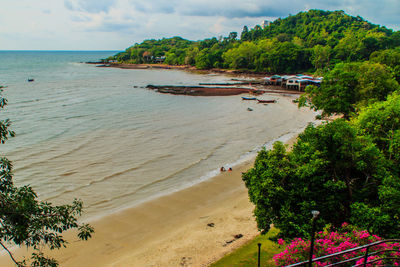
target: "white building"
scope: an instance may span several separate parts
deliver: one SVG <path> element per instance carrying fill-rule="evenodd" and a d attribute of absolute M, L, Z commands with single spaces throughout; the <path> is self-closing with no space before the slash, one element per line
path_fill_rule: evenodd
<path fill-rule="evenodd" d="M 262 29 L 264 29 L 266 27 L 270 26 L 270 24 L 271 22 L 267 20 L 263 20 L 261 24 Z"/>

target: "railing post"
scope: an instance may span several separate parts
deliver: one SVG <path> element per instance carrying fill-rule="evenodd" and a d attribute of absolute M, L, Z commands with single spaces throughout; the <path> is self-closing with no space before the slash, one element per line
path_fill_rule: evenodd
<path fill-rule="evenodd" d="M 315 231 L 316 229 L 316 220 L 320 212 L 316 210 L 311 211 L 311 212 L 313 216 L 312 220 L 312 224 L 311 241 L 310 247 L 309 262 L 309 267 L 312 267 L 313 252 L 314 248 Z"/>
<path fill-rule="evenodd" d="M 364 262 L 363 267 L 366 267 L 368 258 L 369 246 L 366 248 L 366 252 L 364 258 Z"/>
<path fill-rule="evenodd" d="M 260 267 L 260 261 L 261 247 L 261 243 L 258 243 L 258 265 L 256 266 Z"/>
<path fill-rule="evenodd" d="M 314 246 L 315 230 L 315 220 L 313 220 L 312 228 L 312 232 L 310 248 L 309 261 L 309 267 L 312 267 L 313 252 Z"/>

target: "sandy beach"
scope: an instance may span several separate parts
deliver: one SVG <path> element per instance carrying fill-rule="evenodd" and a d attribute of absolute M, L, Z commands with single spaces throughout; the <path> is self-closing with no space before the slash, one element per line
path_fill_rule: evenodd
<path fill-rule="evenodd" d="M 134 266 L 205 266 L 245 243 L 258 234 L 255 222 L 252 215 L 253 205 L 248 201 L 247 191 L 241 179 L 241 173 L 252 167 L 252 162 L 248 162 L 229 172 L 224 172 L 209 180 L 184 190 L 157 199 L 118 213 L 110 215 L 92 223 L 95 228 L 96 232 L 93 238 L 86 242 L 74 242 L 69 235 L 70 243 L 66 249 L 61 249 L 50 254 L 60 261 L 60 266 Z M 0 260 L 0 266 L 14 266 L 8 256 L 2 256 Z M 21 258 L 21 249 L 15 254 Z M 244 236 L 240 238 L 233 237 L 240 234 Z"/>
<path fill-rule="evenodd" d="M 235 167 L 232 171 L 226 171 L 208 180 L 183 190 L 153 200 L 123 211 L 109 215 L 91 223 L 96 232 L 89 241 L 77 241 L 70 231 L 66 236 L 69 242 L 68 247 L 57 251 L 45 251 L 58 260 L 61 266 L 71 267 L 82 266 L 196 266 L 207 266 L 249 241 L 259 234 L 252 212 L 254 207 L 249 201 L 247 191 L 241 177 L 242 173 L 253 167 L 254 159 Z M 0 266 L 15 266 L 9 257 L 3 253 L 0 259 Z M 21 248 L 15 252 L 16 259 L 21 259 L 26 250 Z M 297 137 L 293 137 L 287 143 L 289 147 L 294 143 Z"/>
<path fill-rule="evenodd" d="M 253 238 L 258 232 L 241 174 L 253 165 L 246 153 L 252 154 L 260 146 L 283 136 L 291 136 L 312 119 L 313 113 L 297 109 L 287 91 L 280 96 L 265 96 L 266 99 L 278 97 L 278 104 L 264 105 L 243 101 L 238 97 L 204 98 L 165 96 L 140 87 L 151 81 L 155 84 L 171 84 L 176 80 L 183 84 L 198 83 L 231 83 L 226 77 L 194 75 L 188 72 L 156 70 L 136 72 L 104 69 L 81 65 L 72 65 L 72 69 L 83 68 L 89 78 L 94 71 L 98 75 L 84 83 L 78 78 L 68 85 L 59 82 L 60 88 L 54 90 L 51 76 L 47 87 L 40 83 L 35 83 L 36 91 L 27 86 L 22 88 L 25 95 L 34 92 L 28 99 L 38 99 L 38 89 L 43 89 L 41 96 L 49 103 L 44 110 L 41 103 L 25 104 L 26 100 L 21 93 L 16 94 L 15 116 L 25 113 L 23 129 L 32 135 L 18 136 L 22 142 L 10 147 L 8 153 L 17 164 L 15 174 L 21 184 L 29 184 L 39 192 L 39 197 L 55 204 L 68 203 L 75 197 L 81 198 L 86 206 L 84 218 L 101 218 L 90 222 L 96 231 L 92 239 L 86 242 L 78 242 L 71 232 L 64 236 L 69 243 L 67 248 L 48 253 L 60 262 L 61 266 L 206 266 Z M 134 207 L 135 203 L 189 186 L 189 188 L 147 202 Z M 0 266 L 15 266 L 8 256 L 4 252 L 0 256 Z M 224 172 L 209 179 L 224 164 L 234 167 L 232 172 Z M 51 123 L 51 127 L 42 127 L 54 132 L 44 131 L 37 133 L 37 126 L 42 123 Z M 29 256 L 25 249 L 16 249 L 16 258 L 21 260 L 24 253 Z M 28 115 L 33 114 L 32 110 L 43 111 L 34 122 Z M 68 129 L 79 129 L 77 136 L 68 133 Z M 71 90 L 70 96 L 52 92 Z M 37 136 L 51 135 L 48 139 L 36 141 Z M 203 178 L 207 181 L 191 186 Z M 248 112 L 248 107 L 252 107 L 255 112 Z M 99 122 L 107 126 L 98 128 Z M 65 119 L 53 118 L 56 114 Z M 248 160 L 240 165 L 235 164 Z M 104 76 L 108 79 L 98 79 Z"/>

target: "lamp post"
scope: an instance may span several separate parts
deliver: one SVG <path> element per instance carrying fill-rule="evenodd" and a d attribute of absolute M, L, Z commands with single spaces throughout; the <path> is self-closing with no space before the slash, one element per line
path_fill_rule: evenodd
<path fill-rule="evenodd" d="M 316 210 L 312 210 L 311 213 L 313 215 L 312 222 L 312 231 L 310 248 L 309 263 L 309 267 L 312 267 L 313 252 L 314 248 L 314 240 L 315 236 L 316 220 L 317 218 L 320 213 L 320 212 Z"/>

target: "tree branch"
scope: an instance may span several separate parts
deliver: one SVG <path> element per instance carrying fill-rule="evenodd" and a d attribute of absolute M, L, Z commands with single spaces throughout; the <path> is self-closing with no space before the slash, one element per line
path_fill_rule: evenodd
<path fill-rule="evenodd" d="M 22 265 L 18 262 L 16 261 L 12 254 L 6 246 L 1 242 L 0 243 L 0 244 L 8 253 L 11 258 L 17 266 L 22 267 L 24 266 Z"/>

